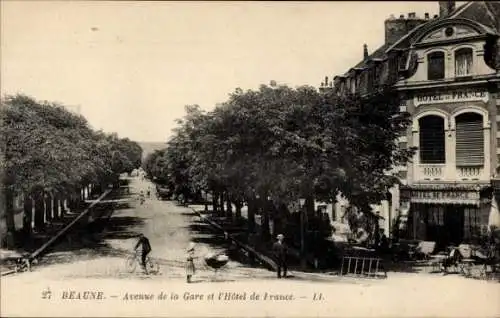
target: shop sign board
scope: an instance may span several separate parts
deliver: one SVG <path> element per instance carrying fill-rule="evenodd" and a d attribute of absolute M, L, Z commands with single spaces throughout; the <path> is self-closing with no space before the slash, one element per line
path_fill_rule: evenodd
<path fill-rule="evenodd" d="M 477 191 L 465 191 L 461 190 L 447 191 L 412 190 L 401 196 L 407 198 L 408 198 L 410 202 L 415 203 L 440 204 L 472 204 L 476 205 L 480 203 L 480 193 Z"/>
<path fill-rule="evenodd" d="M 480 101 L 487 102 L 489 97 L 488 92 L 484 90 L 464 89 L 462 90 L 455 90 L 447 92 L 439 92 L 433 93 L 419 94 L 414 97 L 414 102 L 415 108 L 422 104 L 450 103 L 451 102 L 461 102 Z"/>

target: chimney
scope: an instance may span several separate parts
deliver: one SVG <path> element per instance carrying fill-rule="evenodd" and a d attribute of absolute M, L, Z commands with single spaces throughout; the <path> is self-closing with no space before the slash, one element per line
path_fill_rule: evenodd
<path fill-rule="evenodd" d="M 364 44 L 363 47 L 363 60 L 365 61 L 367 60 L 369 55 L 368 52 L 367 44 Z"/>
<path fill-rule="evenodd" d="M 391 45 L 393 44 L 417 26 L 421 24 L 427 22 L 423 19 L 421 19 L 416 16 L 415 12 L 408 13 L 408 19 L 405 19 L 405 15 L 400 15 L 398 19 L 394 19 L 392 16 L 385 20 L 384 24 L 385 28 L 385 45 Z"/>
<path fill-rule="evenodd" d="M 426 20 L 429 20 L 429 13 L 425 13 L 425 15 L 424 15 Z"/>
<path fill-rule="evenodd" d="M 441 17 L 445 17 L 449 15 L 455 8 L 455 1 L 439 1 L 439 16 Z"/>

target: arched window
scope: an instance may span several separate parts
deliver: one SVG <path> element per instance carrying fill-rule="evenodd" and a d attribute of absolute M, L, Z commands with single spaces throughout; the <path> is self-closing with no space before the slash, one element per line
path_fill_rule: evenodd
<path fill-rule="evenodd" d="M 464 76 L 472 74 L 473 57 L 473 53 L 471 48 L 464 48 L 457 50 L 455 53 L 455 76 Z"/>
<path fill-rule="evenodd" d="M 445 60 L 444 53 L 442 52 L 434 52 L 427 55 L 428 65 L 428 79 L 430 80 L 443 79 L 445 76 Z"/>
<path fill-rule="evenodd" d="M 456 166 L 471 166 L 483 165 L 484 161 L 484 145 L 483 122 L 483 116 L 476 113 L 464 113 L 455 117 L 456 127 Z"/>
<path fill-rule="evenodd" d="M 445 163 L 445 141 L 444 120 L 442 117 L 434 115 L 429 115 L 419 119 L 420 141 L 419 151 L 420 155 L 420 162 L 426 164 L 441 164 Z"/>

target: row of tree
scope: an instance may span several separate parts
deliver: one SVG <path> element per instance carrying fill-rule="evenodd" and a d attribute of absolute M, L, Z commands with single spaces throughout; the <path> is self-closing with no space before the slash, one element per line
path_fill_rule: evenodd
<path fill-rule="evenodd" d="M 24 197 L 25 227 L 29 227 L 31 223 L 31 210 L 33 201 L 35 206 L 35 227 L 42 229 L 45 225 L 44 214 L 36 212 L 44 207 L 44 199 L 49 198 L 53 205 L 66 200 L 72 205 L 81 202 L 81 190 L 89 185 L 98 191 L 118 182 L 120 173 L 129 172 L 141 165 L 142 149 L 138 144 L 126 138 L 122 139 L 115 134 L 107 134 L 101 131 L 94 131 L 83 116 L 68 111 L 63 105 L 47 102 L 41 102 L 25 95 L 5 96 L 1 101 L 0 145 L 2 145 L 2 196 L 3 210 L 8 232 L 16 231 L 14 221 L 14 199 L 20 196 Z"/>
<path fill-rule="evenodd" d="M 369 96 L 350 95 L 340 96 L 331 90 L 321 91 L 309 86 L 291 88 L 285 85 L 262 85 L 258 90 L 235 90 L 226 102 L 219 105 L 207 114 L 196 105 L 186 106 L 186 116 L 181 119 L 165 149 L 149 155 L 143 165 L 146 172 L 175 195 L 188 199 L 202 192 L 211 194 L 214 210 L 223 212 L 229 216 L 238 218 L 243 204 L 248 206 L 248 231 L 253 232 L 255 223 L 254 216 L 257 212 L 262 215 L 263 237 L 269 237 L 269 219 L 274 218 L 274 231 L 282 231 L 282 221 L 290 214 L 293 204 L 303 200 L 305 219 L 317 216 L 314 206 L 315 201 L 334 202 L 339 192 L 361 211 L 370 212 L 370 204 L 375 204 L 386 198 L 388 189 L 399 181 L 390 172 L 393 167 L 406 164 L 414 150 L 398 148 L 397 138 L 408 128 L 409 114 L 400 112 L 400 99 L 397 93 L 388 88 L 384 88 Z M 237 208 L 234 215 L 230 209 L 233 204 Z"/>

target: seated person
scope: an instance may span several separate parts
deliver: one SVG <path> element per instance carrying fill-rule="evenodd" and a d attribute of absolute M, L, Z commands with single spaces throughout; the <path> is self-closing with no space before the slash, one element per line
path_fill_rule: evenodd
<path fill-rule="evenodd" d="M 447 257 L 442 261 L 442 265 L 441 267 L 442 271 L 446 273 L 448 268 L 452 266 L 456 266 L 463 257 L 462 256 L 458 249 L 454 247 L 452 247 Z"/>

